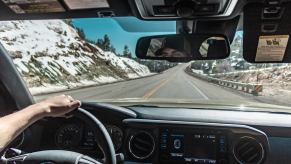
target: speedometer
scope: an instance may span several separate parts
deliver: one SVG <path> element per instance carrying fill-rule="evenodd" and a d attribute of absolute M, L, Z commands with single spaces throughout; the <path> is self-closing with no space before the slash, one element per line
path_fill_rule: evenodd
<path fill-rule="evenodd" d="M 123 133 L 121 129 L 118 127 L 114 125 L 106 125 L 106 128 L 111 137 L 112 140 L 116 151 L 118 151 L 122 146 L 123 137 Z"/>
<path fill-rule="evenodd" d="M 68 124 L 64 126 L 63 126 L 59 129 L 58 130 L 56 134 L 55 141 L 56 145 L 60 148 L 72 148 L 78 146 L 82 138 L 82 134 L 81 130 L 79 126 L 74 124 Z"/>

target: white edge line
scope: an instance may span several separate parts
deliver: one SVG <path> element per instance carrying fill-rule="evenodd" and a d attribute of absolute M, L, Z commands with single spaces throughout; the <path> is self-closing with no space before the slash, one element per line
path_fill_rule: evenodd
<path fill-rule="evenodd" d="M 192 87 L 198 91 L 200 95 L 202 95 L 204 99 L 209 100 L 209 98 L 199 89 L 196 85 L 189 81 L 187 81 Z"/>

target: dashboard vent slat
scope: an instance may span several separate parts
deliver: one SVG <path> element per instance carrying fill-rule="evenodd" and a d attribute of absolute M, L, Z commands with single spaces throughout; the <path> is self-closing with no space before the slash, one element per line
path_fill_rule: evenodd
<path fill-rule="evenodd" d="M 264 157 L 264 149 L 262 145 L 259 141 L 254 138 L 250 137 L 241 137 L 234 147 L 233 154 L 234 152 L 235 160 L 236 158 L 237 162 L 247 164 L 260 164 L 262 161 Z"/>
<path fill-rule="evenodd" d="M 142 160 L 146 159 L 151 156 L 154 151 L 155 147 L 155 143 L 154 139 L 152 135 L 144 131 L 142 131 L 135 134 L 130 137 L 129 146 L 129 150 L 131 154 L 134 158 Z"/>
<path fill-rule="evenodd" d="M 147 140 L 143 140 L 139 138 L 136 138 L 137 141 L 148 146 L 152 146 L 152 143 L 150 142 L 145 141 Z"/>
<path fill-rule="evenodd" d="M 147 152 L 149 150 L 147 148 L 141 147 L 143 146 L 136 143 L 135 142 L 133 146 L 136 147 L 136 148 L 141 150 L 142 151 Z"/>

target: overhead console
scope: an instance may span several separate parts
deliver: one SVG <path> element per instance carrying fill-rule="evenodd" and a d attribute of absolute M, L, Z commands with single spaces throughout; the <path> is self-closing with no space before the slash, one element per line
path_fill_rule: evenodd
<path fill-rule="evenodd" d="M 205 17 L 216 17 L 229 16 L 233 11 L 236 5 L 238 0 L 135 0 L 136 6 L 140 15 L 144 19 L 163 19 L 167 18 L 172 19 L 186 18 Z"/>
<path fill-rule="evenodd" d="M 240 163 L 247 163 L 258 164 L 263 163 L 267 158 L 269 150 L 269 144 L 266 135 L 262 132 L 249 126 L 221 124 L 215 124 L 172 121 L 150 120 L 127 119 L 123 121 L 128 126 L 126 134 L 127 138 L 127 156 L 132 158 L 128 160 L 133 160 L 142 162 L 161 163 L 182 163 L 217 164 Z"/>

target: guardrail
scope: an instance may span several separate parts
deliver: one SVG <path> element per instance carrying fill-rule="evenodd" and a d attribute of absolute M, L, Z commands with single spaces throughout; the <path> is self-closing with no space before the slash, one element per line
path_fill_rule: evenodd
<path fill-rule="evenodd" d="M 265 68 L 256 69 L 246 70 L 242 70 L 234 71 L 225 73 L 221 73 L 209 74 L 212 76 L 221 77 L 219 76 L 231 75 L 241 73 L 254 73 L 260 71 L 271 71 L 273 69 L 290 69 L 291 67 L 287 65 L 282 66 L 271 67 Z"/>
<path fill-rule="evenodd" d="M 258 94 L 262 92 L 263 92 L 263 85 L 261 84 L 253 84 L 245 83 L 235 82 L 231 81 L 223 80 L 216 78 L 210 77 L 193 72 L 188 66 L 185 70 L 186 73 L 190 75 L 201 79 L 218 85 L 234 89 L 235 90 L 241 91 L 247 93 L 252 94 L 256 96 L 260 95 Z"/>

